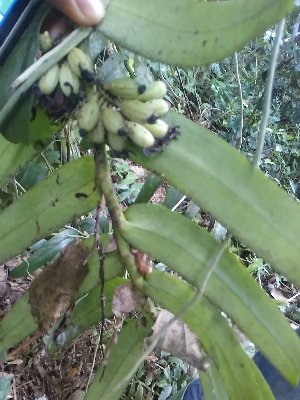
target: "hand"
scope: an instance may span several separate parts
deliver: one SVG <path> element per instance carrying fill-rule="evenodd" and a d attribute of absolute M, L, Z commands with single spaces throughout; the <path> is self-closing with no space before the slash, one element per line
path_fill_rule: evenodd
<path fill-rule="evenodd" d="M 94 25 L 99 23 L 104 16 L 105 10 L 102 0 L 49 0 L 52 5 L 67 16 L 69 18 L 75 22 L 81 25 Z"/>

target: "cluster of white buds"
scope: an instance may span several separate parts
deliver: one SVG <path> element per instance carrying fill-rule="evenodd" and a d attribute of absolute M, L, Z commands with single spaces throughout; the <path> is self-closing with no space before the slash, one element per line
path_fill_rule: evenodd
<path fill-rule="evenodd" d="M 139 84 L 136 80 L 129 78 L 121 78 L 108 83 L 102 83 L 93 71 L 93 63 L 90 57 L 78 48 L 73 48 L 60 65 L 56 64 L 41 77 L 38 83 L 38 87 L 42 96 L 50 96 L 59 87 L 65 97 L 76 96 L 79 104 L 75 115 L 81 136 L 87 136 L 90 141 L 97 144 L 106 143 L 113 150 L 119 152 L 125 151 L 129 141 L 142 148 L 145 156 L 163 150 L 170 141 L 178 136 L 179 132 L 178 127 L 168 125 L 162 118 L 169 110 L 169 103 L 163 98 L 167 93 L 166 84 L 162 81 L 156 81 L 147 85 Z M 84 94 L 80 97 L 80 88 L 84 88 Z"/>

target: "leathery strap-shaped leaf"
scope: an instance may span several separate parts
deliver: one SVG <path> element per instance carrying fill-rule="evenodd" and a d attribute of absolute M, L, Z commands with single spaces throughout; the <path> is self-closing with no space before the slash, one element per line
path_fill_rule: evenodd
<path fill-rule="evenodd" d="M 225 251 L 208 282 L 205 292 L 205 296 L 232 319 L 263 352 L 284 376 L 288 377 L 292 375 L 296 369 L 300 375 L 299 361 L 300 357 L 300 342 L 281 312 L 254 280 L 233 254 Z M 149 254 L 154 258 L 161 261 L 177 272 L 190 283 L 198 287 L 206 272 L 211 258 L 220 244 L 211 235 L 190 220 L 179 214 L 174 213 L 160 206 L 141 204 L 129 207 L 125 214 L 128 223 L 124 224 L 121 229 L 122 234 L 131 245 Z M 286 344 L 281 347 L 282 341 Z"/>
<path fill-rule="evenodd" d="M 29 294 L 27 291 L 13 306 L 9 312 L 3 317 L 0 323 L 0 354 L 4 357 L 6 351 L 13 347 L 31 335 L 38 330 L 38 325 L 31 313 L 31 308 L 29 302 Z"/>
<path fill-rule="evenodd" d="M 204 393 L 205 399 L 210 400 L 230 400 L 226 389 L 218 371 L 214 364 L 215 363 L 211 363 L 207 372 L 207 373 L 200 371 L 199 375 Z"/>
<path fill-rule="evenodd" d="M 300 258 L 300 205 L 261 172 L 252 166 L 248 160 L 230 145 L 208 130 L 173 112 L 168 115 L 168 123 L 180 126 L 181 134 L 179 139 L 170 143 L 164 152 L 154 156 L 144 157 L 135 148 L 131 154 L 131 159 L 149 169 L 160 174 L 172 184 L 211 214 L 220 222 L 229 229 L 233 235 L 267 261 L 296 285 L 300 286 L 299 262 Z"/>
<path fill-rule="evenodd" d="M 199 338 L 201 344 L 204 350 L 214 362 L 223 381 L 230 399 L 259 400 L 269 400 L 274 399 L 271 391 L 253 362 L 243 351 L 228 323 L 219 310 L 203 297 L 202 300 L 195 303 L 181 318 Z M 190 300 L 195 292 L 190 286 L 183 281 L 169 274 L 154 270 L 145 280 L 142 291 L 162 307 L 167 309 L 175 314 Z"/>
<path fill-rule="evenodd" d="M 99 28 L 106 36 L 125 47 L 146 57 L 154 60 L 186 67 L 203 65 L 218 61 L 230 55 L 285 16 L 293 7 L 293 0 L 270 0 L 232 1 L 211 2 L 199 1 L 165 0 L 111 0 L 107 8 L 105 17 Z"/>
<path fill-rule="evenodd" d="M 36 185 L 0 214 L 0 223 L 1 227 L 0 238 L 0 262 L 2 263 L 10 257 L 20 253 L 31 244 L 40 239 L 53 232 L 70 220 L 75 218 L 95 208 L 99 199 L 99 195 L 94 189 L 94 168 L 93 159 L 88 157 L 85 157 L 75 160 L 59 168 L 53 172 L 44 180 L 40 183 Z"/>
<path fill-rule="evenodd" d="M 110 393 L 117 386 L 133 367 L 135 363 L 143 353 L 144 349 L 144 339 L 150 335 L 153 322 L 148 318 L 143 318 L 143 325 L 141 320 L 127 320 L 123 326 L 122 330 L 117 340 L 117 343 L 113 345 L 108 360 L 108 364 L 105 370 L 101 366 L 96 373 L 93 382 L 86 395 L 85 400 L 97 400 L 109 395 L 109 399 L 114 400 L 119 400 L 123 391 L 126 387 L 127 382 L 118 391 Z M 102 379 L 100 379 L 103 372 L 104 372 Z"/>

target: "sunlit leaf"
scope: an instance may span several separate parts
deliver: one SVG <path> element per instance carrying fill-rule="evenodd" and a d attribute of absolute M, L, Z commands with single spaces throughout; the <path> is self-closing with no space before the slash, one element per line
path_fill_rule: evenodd
<path fill-rule="evenodd" d="M 107 368 L 100 366 L 95 376 L 91 386 L 88 390 L 85 399 L 88 400 L 97 400 L 104 397 L 104 395 L 109 395 L 109 400 L 119 400 L 124 389 L 125 389 L 128 382 L 125 383 L 119 390 L 112 393 L 112 391 L 132 369 L 133 366 L 139 357 L 143 354 L 144 348 L 144 340 L 151 332 L 152 321 L 148 318 L 143 318 L 143 322 L 136 320 L 130 320 L 126 321 L 120 334 L 117 339 L 117 343 L 113 345 L 109 355 Z M 102 376 L 103 371 L 105 371 L 104 375 Z"/>
<path fill-rule="evenodd" d="M 223 381 L 230 399 L 259 400 L 274 400 L 271 392 L 260 373 L 251 359 L 245 354 L 237 340 L 226 319 L 222 316 L 220 311 L 204 298 L 200 301 L 197 301 L 181 318 L 198 337 L 204 351 L 207 352 L 214 362 Z M 192 298 L 195 292 L 192 288 L 183 281 L 169 274 L 153 271 L 153 273 L 149 274 L 143 285 L 143 292 L 153 299 L 159 305 L 175 314 Z M 294 379 L 296 382 L 296 374 L 294 374 Z"/>
<path fill-rule="evenodd" d="M 230 55 L 285 16 L 293 8 L 293 0 L 276 0 L 228 1 L 217 2 L 170 0 L 111 0 L 107 8 L 105 18 L 100 27 L 100 31 L 112 40 L 133 51 L 153 60 L 171 64 L 180 65 L 185 67 L 209 64 Z"/>
<path fill-rule="evenodd" d="M 146 179 L 135 201 L 135 203 L 147 203 L 151 198 L 160 185 L 163 183 L 163 179 L 159 176 L 154 174 L 149 174 Z"/>
<path fill-rule="evenodd" d="M 43 2 L 37 11 L 33 19 L 26 29 L 9 55 L 0 71 L 0 110 L 12 95 L 13 91 L 10 85 L 20 73 L 24 71 L 28 66 L 32 64 L 36 55 L 38 47 L 38 35 L 42 18 L 49 8 L 49 5 Z M 22 96 L 10 114 L 6 119 L 0 128 L 3 135 L 10 141 L 16 143 L 20 142 L 29 145 L 28 131 L 29 125 L 32 115 L 33 93 L 30 91 Z"/>
<path fill-rule="evenodd" d="M 174 186 L 202 207 L 205 211 L 209 212 L 243 243 L 248 246 L 294 283 L 300 287 L 299 261 L 300 257 L 300 205 L 261 172 L 252 166 L 248 160 L 230 145 L 208 130 L 175 113 L 169 113 L 168 121 L 181 127 L 181 137 L 171 143 L 162 154 L 146 157 L 142 156 L 140 151 L 134 149 L 131 154 L 131 159 L 149 169 L 160 174 Z"/>
<path fill-rule="evenodd" d="M 14 144 L 8 141 L 0 134 L 0 156 L 1 160 L 0 179 L 0 186 L 1 186 L 8 182 L 18 171 L 22 167 L 29 161 L 32 159 L 37 152 L 33 147 L 29 146 L 25 146 L 21 144 Z"/>
<path fill-rule="evenodd" d="M 31 244 L 53 232 L 70 220 L 87 212 L 96 207 L 99 197 L 98 193 L 94 190 L 94 167 L 92 158 L 84 157 L 73 161 L 56 170 L 45 179 L 27 192 L 14 203 L 3 211 L 0 215 L 0 223 L 2 227 L 0 235 L 0 258 L 2 262 L 11 257 L 18 254 Z"/>
<path fill-rule="evenodd" d="M 278 368 L 285 377 L 299 367 L 300 351 L 300 345 L 299 340 L 278 308 L 248 273 L 233 254 L 225 252 L 221 258 L 207 284 L 205 294 L 217 307 L 221 309 L 236 322 L 239 327 L 244 331 Z M 154 259 L 159 260 L 166 264 L 194 286 L 199 287 L 205 275 L 211 259 L 219 247 L 219 243 L 211 235 L 191 221 L 179 214 L 173 213 L 163 207 L 148 204 L 132 205 L 126 212 L 126 217 L 129 222 L 120 229 L 124 237 L 132 246 L 150 254 Z M 287 345 L 283 348 L 279 348 L 283 339 Z M 276 345 L 279 349 L 274 352 Z"/>

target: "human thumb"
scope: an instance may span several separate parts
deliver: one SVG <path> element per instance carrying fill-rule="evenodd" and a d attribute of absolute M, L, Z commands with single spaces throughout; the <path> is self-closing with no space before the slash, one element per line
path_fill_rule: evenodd
<path fill-rule="evenodd" d="M 94 25 L 99 23 L 104 16 L 105 12 L 104 6 L 102 0 L 49 0 L 52 5 L 72 20 L 77 23 L 81 25 Z"/>

